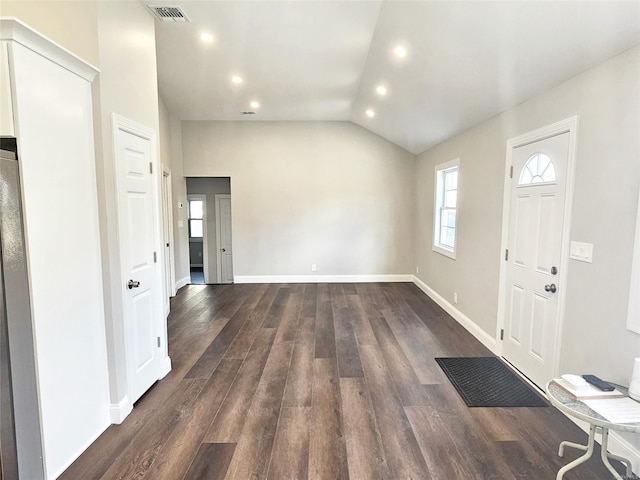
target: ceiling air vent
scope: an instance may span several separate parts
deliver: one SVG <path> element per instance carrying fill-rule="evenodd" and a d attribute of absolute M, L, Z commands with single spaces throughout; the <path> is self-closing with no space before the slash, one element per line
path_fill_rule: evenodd
<path fill-rule="evenodd" d="M 150 9 L 157 18 L 161 21 L 166 22 L 191 22 L 180 6 L 157 6 L 149 5 Z"/>
<path fill-rule="evenodd" d="M 241 115 L 246 116 L 256 115 L 256 112 L 252 111 L 240 111 Z"/>

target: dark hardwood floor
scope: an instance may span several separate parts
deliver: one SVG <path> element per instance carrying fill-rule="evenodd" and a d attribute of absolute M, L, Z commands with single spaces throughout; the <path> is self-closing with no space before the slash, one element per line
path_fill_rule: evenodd
<path fill-rule="evenodd" d="M 117 479 L 238 479 L 302 479 L 357 480 L 554 479 L 558 469 L 580 454 L 570 448 L 563 459 L 557 456 L 558 444 L 563 440 L 586 443 L 586 435 L 554 408 L 467 408 L 433 359 L 440 356 L 487 356 L 491 353 L 411 283 L 389 284 L 195 285 L 184 287 L 172 301 L 168 327 L 173 371 L 142 397 L 123 424 L 110 427 L 60 478 L 64 480 Z M 599 450 L 592 460 L 565 475 L 566 480 L 599 480 L 611 478 L 598 459 Z"/>

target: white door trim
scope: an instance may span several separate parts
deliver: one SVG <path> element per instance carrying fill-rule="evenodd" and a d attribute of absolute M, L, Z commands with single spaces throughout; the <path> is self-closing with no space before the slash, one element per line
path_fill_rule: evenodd
<path fill-rule="evenodd" d="M 168 240 L 169 245 L 168 258 L 165 259 L 165 277 L 170 289 L 165 292 L 165 296 L 170 298 L 176 295 L 175 283 L 174 254 L 175 256 L 173 237 L 172 191 L 171 176 L 171 170 L 163 166 L 162 176 L 163 216 L 163 234 L 167 232 L 169 239 L 163 238 L 163 252 L 165 252 L 166 242 Z M 166 301 L 169 302 L 167 297 Z"/>
<path fill-rule="evenodd" d="M 559 270 L 558 309 L 555 336 L 555 344 L 552 349 L 553 359 L 552 363 L 554 376 L 559 373 L 560 350 L 565 308 L 565 295 L 568 275 L 567 274 L 569 260 L 570 234 L 577 148 L 578 122 L 578 115 L 566 119 L 507 140 L 503 200 L 503 214 L 501 240 L 499 278 L 498 316 L 496 336 L 496 354 L 502 357 L 503 349 L 503 342 L 500 337 L 505 324 L 507 265 L 505 254 L 508 244 L 509 221 L 510 217 L 511 181 L 510 172 L 513 161 L 513 152 L 516 148 L 564 133 L 569 133 L 569 141 L 566 178 L 565 205 L 563 220 L 560 263 Z"/>
<path fill-rule="evenodd" d="M 220 200 L 226 198 L 231 199 L 231 194 L 215 194 L 214 198 L 215 200 L 216 236 L 216 255 L 217 283 L 222 283 L 222 274 L 221 269 L 222 265 L 221 252 L 221 237 L 220 233 L 221 229 L 221 223 Z"/>

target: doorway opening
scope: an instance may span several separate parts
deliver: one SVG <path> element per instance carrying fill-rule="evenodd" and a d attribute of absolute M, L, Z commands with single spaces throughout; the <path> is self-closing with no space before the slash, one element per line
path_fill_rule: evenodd
<path fill-rule="evenodd" d="M 190 272 L 191 276 L 191 284 L 204 284 L 233 283 L 233 259 L 231 227 L 231 186 L 230 177 L 190 177 L 186 179 L 187 185 L 187 194 Z"/>

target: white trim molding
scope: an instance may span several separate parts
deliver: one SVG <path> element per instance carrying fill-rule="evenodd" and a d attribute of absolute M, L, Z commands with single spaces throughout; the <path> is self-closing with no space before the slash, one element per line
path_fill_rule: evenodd
<path fill-rule="evenodd" d="M 167 355 L 165 355 L 161 362 L 158 380 L 162 380 L 167 374 L 171 372 L 172 367 L 171 358 Z"/>
<path fill-rule="evenodd" d="M 420 279 L 413 275 L 412 282 L 433 300 L 470 333 L 494 354 L 496 353 L 497 345 L 497 341 L 486 332 L 473 321 Z"/>
<path fill-rule="evenodd" d="M 255 283 L 368 283 L 379 282 L 383 283 L 388 282 L 413 282 L 413 276 L 406 274 L 382 274 L 380 275 L 238 275 L 234 276 L 234 283 L 242 284 Z"/>
<path fill-rule="evenodd" d="M 112 424 L 121 424 L 127 416 L 132 412 L 133 406 L 127 394 L 118 404 L 111 403 L 109 408 L 109 412 L 110 418 Z"/>
<path fill-rule="evenodd" d="M 41 55 L 73 73 L 90 82 L 92 82 L 100 70 L 54 41 L 38 32 L 31 27 L 15 17 L 0 17 L 0 40 L 12 40 Z"/>
<path fill-rule="evenodd" d="M 181 288 L 187 285 L 191 282 L 191 279 L 190 275 L 189 275 L 177 280 L 175 284 L 175 288 L 176 292 Z"/>
<path fill-rule="evenodd" d="M 635 234 L 634 249 L 633 253 L 632 268 L 630 285 L 627 324 L 628 330 L 640 334 L 640 193 L 639 195 Z"/>

